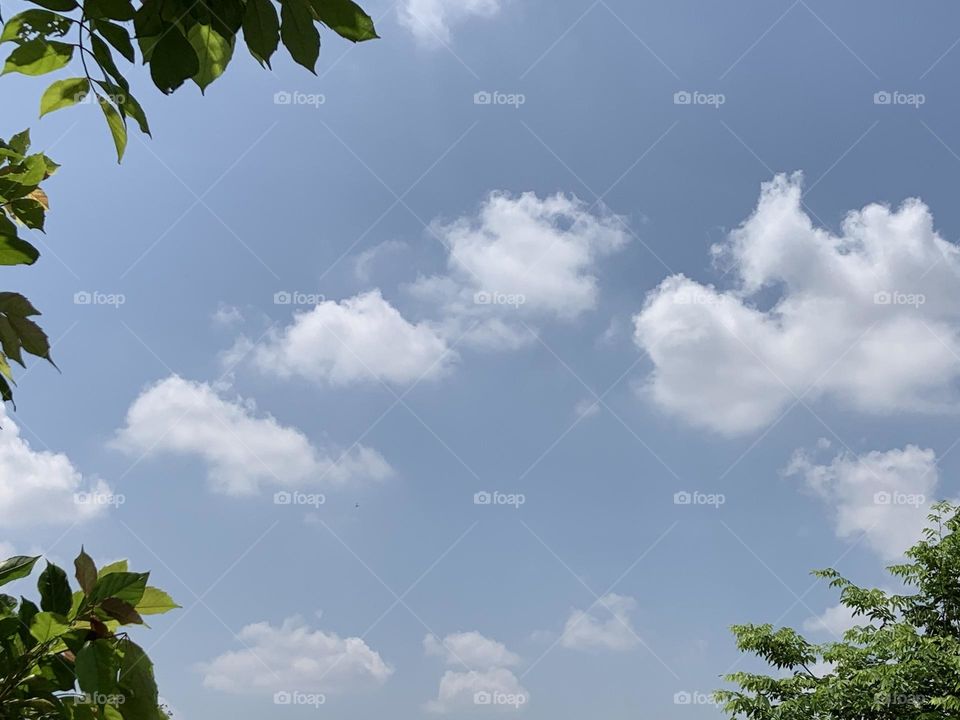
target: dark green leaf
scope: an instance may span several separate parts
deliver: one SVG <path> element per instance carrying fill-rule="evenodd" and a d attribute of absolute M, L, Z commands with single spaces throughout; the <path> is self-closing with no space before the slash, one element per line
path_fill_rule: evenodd
<path fill-rule="evenodd" d="M 158 42 L 153 46 L 149 60 L 151 75 L 156 86 L 164 93 L 172 92 L 182 85 L 186 80 L 195 76 L 199 71 L 199 62 L 195 51 L 177 26 L 169 26 L 164 28 L 163 33 Z"/>
<path fill-rule="evenodd" d="M 72 603 L 72 592 L 65 572 L 57 566 L 48 562 L 46 567 L 38 579 L 38 588 L 41 598 L 41 610 L 65 615 L 70 611 Z"/>
<path fill-rule="evenodd" d="M 29 575 L 40 556 L 15 556 L 0 563 L 0 586 L 4 585 L 12 581 L 23 578 Z"/>
<path fill-rule="evenodd" d="M 365 41 L 378 38 L 372 18 L 358 5 L 351 0 L 310 0 L 316 17 L 327 26 L 346 39 L 356 42 Z"/>
<path fill-rule="evenodd" d="M 82 548 L 80 553 L 74 561 L 75 569 L 75 576 L 80 586 L 84 593 L 89 594 L 95 585 L 98 577 L 96 565 L 90 556 Z"/>
<path fill-rule="evenodd" d="M 94 604 L 111 597 L 117 598 L 135 606 L 143 597 L 149 573 L 135 573 L 122 571 L 101 575 L 88 597 L 89 601 Z"/>
<path fill-rule="evenodd" d="M 119 660 L 110 641 L 99 639 L 83 647 L 77 655 L 75 666 L 78 683 L 82 691 L 89 694 L 108 694 L 115 690 Z"/>
<path fill-rule="evenodd" d="M 108 43 L 130 62 L 135 62 L 136 58 L 135 52 L 127 29 L 110 21 L 101 19 L 92 22 L 97 31 L 105 38 Z"/>
<path fill-rule="evenodd" d="M 103 111 L 106 121 L 114 142 L 119 163 L 122 159 L 127 143 L 127 136 L 126 127 L 123 119 L 116 108 L 107 100 L 103 98 L 98 98 L 100 106 Z"/>
<path fill-rule="evenodd" d="M 281 0 L 281 39 L 293 59 L 299 64 L 314 72 L 316 63 L 319 56 L 320 42 L 319 34 L 313 20 L 313 15 L 308 0 Z"/>
<path fill-rule="evenodd" d="M 270 59 L 278 47 L 280 25 L 276 10 L 271 0 L 248 0 L 243 19 L 243 31 L 245 40 L 251 54 L 258 60 L 270 66 Z"/>

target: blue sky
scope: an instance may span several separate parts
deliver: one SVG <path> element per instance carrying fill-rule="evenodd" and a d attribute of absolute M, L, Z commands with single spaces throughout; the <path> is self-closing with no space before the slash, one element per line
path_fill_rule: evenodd
<path fill-rule="evenodd" d="M 946 4 L 787 2 L 675 3 L 380 0 L 368 3 L 383 39 L 357 48 L 326 34 L 317 78 L 281 58 L 265 73 L 243 51 L 205 97 L 189 87 L 166 99 L 139 80 L 155 139 L 133 138 L 123 166 L 116 166 L 102 118 L 86 105 L 36 121 L 37 81 L 5 76 L 5 133 L 32 126 L 34 142 L 65 166 L 49 186 L 53 207 L 37 267 L 8 270 L 7 284 L 40 306 L 62 375 L 39 364 L 26 372 L 0 438 L 0 539 L 8 551 L 41 551 L 66 564 L 83 543 L 100 562 L 127 556 L 184 605 L 143 636 L 176 717 L 446 717 L 719 717 L 704 698 L 739 659 L 727 626 L 748 621 L 790 624 L 825 642 L 850 623 L 807 571 L 831 565 L 863 584 L 887 584 L 883 569 L 917 533 L 930 500 L 955 496 L 960 327 L 955 183 L 960 174 L 958 10 Z M 497 706 L 476 705 L 476 693 L 491 693 Z M 291 693 L 291 705 L 275 706 L 275 693 Z"/>

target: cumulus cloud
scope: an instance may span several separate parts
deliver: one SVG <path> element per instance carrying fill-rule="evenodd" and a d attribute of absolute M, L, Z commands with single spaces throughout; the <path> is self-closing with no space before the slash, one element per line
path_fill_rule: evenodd
<path fill-rule="evenodd" d="M 489 638 L 476 631 L 448 634 L 442 641 L 432 634 L 425 636 L 423 643 L 427 656 L 441 657 L 447 665 L 462 667 L 464 670 L 447 670 L 441 679 L 437 698 L 426 703 L 426 709 L 434 713 L 462 712 L 473 708 L 483 710 L 494 708 L 516 710 L 526 705 L 529 697 L 528 692 L 509 668 L 518 665 L 521 661 L 520 657 L 507 649 L 504 644 Z"/>
<path fill-rule="evenodd" d="M 335 485 L 366 479 L 382 480 L 391 474 L 390 466 L 376 450 L 360 445 L 341 455 L 317 449 L 299 430 L 282 425 L 269 415 L 258 416 L 252 401 L 223 399 L 210 385 L 171 376 L 145 389 L 128 409 L 125 426 L 118 431 L 113 444 L 128 453 L 150 457 L 171 454 L 200 458 L 207 466 L 208 478 L 216 491 L 231 495 L 256 494 L 263 485 L 299 489 L 324 483 Z"/>
<path fill-rule="evenodd" d="M 324 301 L 308 311 L 297 313 L 289 326 L 270 335 L 249 351 L 250 360 L 261 370 L 284 377 L 298 376 L 317 383 L 336 385 L 385 382 L 406 385 L 422 378 L 436 378 L 447 372 L 457 358 L 438 331 L 428 322 L 410 323 L 381 294 L 378 289 L 340 301 Z M 231 352 L 247 354 L 242 344 Z"/>
<path fill-rule="evenodd" d="M 530 192 L 515 197 L 494 192 L 485 199 L 478 211 L 450 222 L 434 222 L 432 230 L 448 250 L 444 273 L 421 277 L 403 288 L 422 316 L 414 319 L 407 318 L 376 289 L 339 301 L 327 300 L 306 311 L 296 313 L 288 326 L 270 333 L 258 344 L 242 337 L 223 358 L 230 368 L 246 358 L 260 371 L 281 377 L 299 377 L 319 385 L 342 386 L 380 381 L 400 385 L 446 376 L 459 359 L 455 346 L 463 345 L 492 350 L 511 350 L 535 341 L 530 327 L 544 320 L 570 321 L 596 306 L 599 293 L 596 271 L 599 259 L 623 247 L 627 238 L 623 220 L 605 210 L 591 208 L 573 196 L 557 195 L 541 198 Z"/>
<path fill-rule="evenodd" d="M 850 608 L 842 604 L 839 604 L 828 608 L 820 615 L 809 618 L 803 622 L 803 630 L 814 633 L 825 633 L 837 639 L 842 639 L 845 632 L 859 625 L 869 625 L 868 619 L 863 617 L 854 617 Z"/>
<path fill-rule="evenodd" d="M 399 19 L 401 24 L 408 29 L 421 44 L 428 46 L 447 44 L 451 41 L 451 28 L 475 17 L 487 18 L 495 16 L 500 10 L 501 4 L 500 0 L 404 0 L 399 9 Z"/>
<path fill-rule="evenodd" d="M 520 657 L 509 651 L 504 644 L 488 638 L 475 631 L 447 635 L 442 641 L 432 634 L 428 635 L 424 638 L 424 648 L 428 655 L 444 658 L 447 665 L 465 665 L 472 669 L 487 669 L 498 666 L 509 667 L 520 663 Z"/>
<path fill-rule="evenodd" d="M 0 525 L 8 529 L 67 524 L 86 521 L 104 514 L 111 505 L 111 489 L 105 481 L 91 478 L 85 479 L 65 454 L 35 449 L 21 436 L 19 427 L 6 413 L 5 409 L 0 403 L 0 511 Z"/>
<path fill-rule="evenodd" d="M 679 275 L 670 276 L 648 295 L 644 308 L 634 318 L 636 344 L 650 356 L 654 367 L 646 388 L 657 404 L 693 424 L 730 435 L 754 431 L 772 422 L 800 395 L 810 401 L 827 396 L 843 406 L 868 414 L 956 411 L 958 397 L 956 382 L 960 374 L 960 250 L 936 234 L 930 211 L 920 200 L 908 200 L 895 210 L 875 203 L 846 215 L 840 235 L 815 226 L 801 205 L 802 177 L 781 175 L 764 184 L 756 211 L 712 253 L 720 265 L 728 268 L 734 280 L 732 289 L 720 290 Z"/>
<path fill-rule="evenodd" d="M 429 712 L 440 713 L 461 712 L 473 708 L 480 710 L 498 709 L 512 711 L 523 707 L 529 702 L 529 693 L 512 671 L 505 668 L 494 668 L 484 671 L 470 671 L 466 672 L 446 671 L 441 679 L 437 698 L 428 702 L 425 707 Z"/>
<path fill-rule="evenodd" d="M 934 451 L 909 445 L 885 452 L 875 451 L 856 456 L 847 452 L 837 455 L 829 464 L 816 464 L 806 451 L 797 451 L 784 473 L 788 476 L 798 476 L 831 509 L 836 533 L 840 538 L 855 538 L 864 535 L 866 543 L 886 561 L 895 561 L 901 558 L 903 552 L 919 540 L 932 502 L 936 500 L 940 480 Z"/>
<path fill-rule="evenodd" d="M 414 295 L 440 307 L 449 334 L 459 334 L 464 328 L 474 327 L 468 339 L 479 345 L 497 349 L 512 349 L 530 340 L 530 334 L 520 322 L 535 322 L 543 319 L 572 320 L 596 306 L 599 293 L 596 269 L 598 260 L 622 248 L 628 240 L 623 220 L 603 208 L 593 209 L 575 197 L 559 194 L 543 198 L 528 192 L 515 197 L 499 192 L 489 194 L 476 214 L 462 217 L 450 223 L 434 222 L 432 229 L 448 249 L 447 270 L 444 274 L 421 278 L 409 288 Z"/>
<path fill-rule="evenodd" d="M 331 693 L 375 687 L 385 682 L 393 674 L 393 669 L 359 637 L 342 638 L 335 634 L 311 629 L 299 616 L 286 619 L 278 628 L 264 621 L 246 626 L 237 634 L 244 647 L 240 650 L 229 651 L 200 666 L 204 687 L 236 694 L 271 694 L 279 692 Z"/>
<path fill-rule="evenodd" d="M 639 642 L 630 617 L 637 606 L 634 598 L 611 593 L 598 600 L 594 606 L 585 611 L 577 609 L 572 611 L 566 622 L 560 642 L 564 647 L 581 650 L 610 650 L 619 651 L 628 650 L 636 646 Z"/>

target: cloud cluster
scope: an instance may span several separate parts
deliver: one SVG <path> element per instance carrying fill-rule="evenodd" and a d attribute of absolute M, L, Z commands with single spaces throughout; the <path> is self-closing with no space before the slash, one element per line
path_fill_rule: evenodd
<path fill-rule="evenodd" d="M 204 687 L 236 694 L 270 694 L 278 692 L 330 693 L 358 690 L 381 685 L 392 675 L 393 669 L 359 637 L 342 638 L 335 634 L 311 629 L 299 616 L 286 619 L 278 628 L 264 621 L 246 626 L 237 634 L 245 649 L 227 652 L 200 666 Z"/>
<path fill-rule="evenodd" d="M 543 199 L 530 192 L 515 196 L 492 192 L 475 213 L 448 223 L 435 222 L 431 229 L 448 250 L 444 273 L 419 278 L 404 288 L 411 298 L 427 308 L 425 319 L 409 320 L 376 289 L 339 301 L 324 301 L 307 311 L 295 314 L 291 323 L 255 344 L 243 337 L 227 355 L 227 361 L 246 356 L 262 372 L 287 377 L 296 376 L 319 385 L 346 385 L 383 382 L 406 387 L 421 379 L 437 379 L 447 374 L 459 358 L 453 346 L 472 346 L 490 350 L 511 350 L 534 341 L 530 326 L 545 320 L 570 321 L 596 306 L 598 298 L 597 262 L 623 247 L 628 239 L 622 219 L 601 208 L 596 210 L 572 196 L 558 194 Z"/>
<path fill-rule="evenodd" d="M 920 539 L 931 504 L 936 498 L 940 479 L 934 451 L 908 445 L 903 448 L 883 452 L 875 451 L 856 456 L 848 452 L 841 453 L 826 464 L 816 464 L 806 451 L 797 451 L 785 471 L 785 475 L 799 477 L 832 511 L 836 534 L 842 538 L 858 538 L 863 535 L 865 542 L 886 561 L 897 561 L 904 551 Z"/>
<path fill-rule="evenodd" d="M 382 480 L 391 474 L 391 467 L 376 450 L 360 445 L 341 455 L 314 447 L 301 431 L 282 425 L 269 415 L 258 417 L 252 404 L 241 399 L 225 400 L 210 385 L 171 376 L 146 388 L 128 408 L 125 425 L 118 432 L 113 445 L 132 455 L 151 457 L 163 454 L 196 457 L 206 463 L 209 480 L 216 491 L 230 495 L 256 494 L 263 485 L 298 489 L 326 483 L 333 485 L 365 480 Z"/>
<path fill-rule="evenodd" d="M 929 209 L 919 200 L 908 200 L 895 210 L 875 203 L 845 216 L 839 236 L 814 225 L 802 205 L 802 177 L 781 175 L 764 185 L 756 211 L 722 244 L 713 248 L 714 258 L 732 274 L 735 286 L 725 292 L 677 274 L 666 279 L 648 295 L 644 308 L 634 318 L 636 344 L 649 355 L 654 367 L 646 388 L 658 405 L 692 424 L 730 435 L 754 431 L 771 423 L 800 396 L 806 403 L 824 397 L 865 414 L 956 411 L 960 360 L 960 250 L 936 234 Z"/>
<path fill-rule="evenodd" d="M 599 599 L 591 608 L 584 610 L 576 609 L 572 611 L 566 622 L 560 642 L 563 647 L 580 650 L 605 650 L 622 651 L 631 649 L 637 645 L 639 641 L 630 616 L 636 610 L 637 604 L 634 598 L 611 593 Z"/>
<path fill-rule="evenodd" d="M 11 529 L 50 525 L 67 525 L 92 519 L 105 513 L 110 507 L 111 488 L 101 479 L 85 479 L 65 454 L 35 449 L 21 436 L 19 427 L 7 414 L 4 406 L 0 404 L 0 509 L 0 526 Z"/>
<path fill-rule="evenodd" d="M 451 40 L 451 27 L 461 24 L 474 17 L 489 18 L 499 13 L 501 6 L 500 0 L 404 0 L 399 9 L 399 19 L 401 24 L 409 30 L 420 43 L 426 46 L 449 44 Z"/>
<path fill-rule="evenodd" d="M 437 698 L 428 702 L 425 707 L 429 712 L 439 713 L 460 712 L 481 706 L 493 705 L 501 709 L 517 709 L 526 705 L 530 695 L 510 668 L 520 663 L 520 657 L 508 650 L 506 646 L 475 631 L 447 635 L 442 641 L 432 635 L 427 635 L 423 641 L 426 655 L 442 658 L 448 666 L 457 666 L 458 670 L 447 670 L 441 678 Z"/>

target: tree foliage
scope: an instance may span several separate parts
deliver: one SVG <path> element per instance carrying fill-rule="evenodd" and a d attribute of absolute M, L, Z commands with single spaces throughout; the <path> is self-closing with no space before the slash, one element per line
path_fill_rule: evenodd
<path fill-rule="evenodd" d="M 269 66 L 281 42 L 294 61 L 314 72 L 320 49 L 320 25 L 349 40 L 357 43 L 378 37 L 371 17 L 352 0 L 194 0 L 28 0 L 29 8 L 7 19 L 0 31 L 0 48 L 9 48 L 0 75 L 15 73 L 35 77 L 63 70 L 68 75 L 50 83 L 40 97 L 40 116 L 80 104 L 96 103 L 101 109 L 120 161 L 127 146 L 130 120 L 142 133 L 151 134 L 147 116 L 134 95 L 124 68 L 139 61 L 148 66 L 153 84 L 167 95 L 191 80 L 203 91 L 224 73 L 232 59 L 238 36 L 242 37 L 251 55 L 262 65 Z M 20 233 L 42 231 L 50 201 L 40 185 L 59 167 L 42 153 L 29 154 L 29 130 L 0 141 L 0 265 L 31 265 L 41 254 Z M 0 292 L 0 400 L 13 401 L 11 360 L 23 365 L 23 351 L 52 361 L 47 337 L 30 317 L 41 314 L 20 294 Z"/>
<path fill-rule="evenodd" d="M 160 706 L 152 663 L 144 650 L 121 629 L 126 626 L 145 625 L 143 617 L 163 613 L 179 607 L 165 592 L 148 584 L 149 573 L 130 572 L 124 560 L 97 570 L 93 560 L 82 550 L 74 562 L 75 576 L 79 589 L 74 592 L 64 570 L 48 562 L 38 579 L 39 606 L 28 598 L 0 594 L 0 720 L 93 720 L 100 717 L 112 720 L 163 720 L 168 716 Z M 30 576 L 39 557 L 17 556 L 0 563 L 0 586 Z"/>
<path fill-rule="evenodd" d="M 907 562 L 888 568 L 904 587 L 903 595 L 859 587 L 830 569 L 815 572 L 840 590 L 841 602 L 861 624 L 847 631 L 841 641 L 814 645 L 790 628 L 775 629 L 769 625 L 742 625 L 733 627 L 739 650 L 757 655 L 779 671 L 776 675 L 739 672 L 726 677 L 740 689 L 719 691 L 716 696 L 730 717 L 754 720 L 940 720 L 960 717 L 960 507 L 942 502 L 934 507 L 923 539 L 905 553 Z"/>

